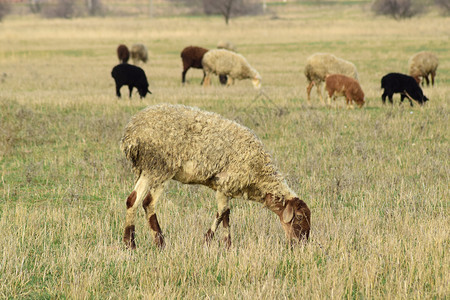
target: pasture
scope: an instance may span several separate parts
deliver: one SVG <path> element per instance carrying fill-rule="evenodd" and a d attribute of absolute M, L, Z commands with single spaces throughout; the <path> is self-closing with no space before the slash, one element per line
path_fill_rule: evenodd
<path fill-rule="evenodd" d="M 123 298 L 308 299 L 387 299 L 443 299 L 450 296 L 449 213 L 449 144 L 450 58 L 449 37 L 450 19 L 433 12 L 403 21 L 373 16 L 365 6 L 344 3 L 333 5 L 296 5 L 273 7 L 277 14 L 233 19 L 228 27 L 220 17 L 173 17 L 150 19 L 142 17 L 109 17 L 66 20 L 11 16 L 0 23 L 0 298 Z M 237 199 L 232 200 L 230 220 L 233 246 L 227 251 L 220 242 L 221 230 L 208 248 L 202 242 L 216 212 L 215 193 L 201 186 L 187 186 L 172 182 L 165 191 L 157 209 L 158 219 L 166 238 L 166 249 L 162 251 L 153 246 L 142 209 L 137 216 L 135 253 L 125 249 L 122 241 L 127 197 L 132 190 L 134 179 L 130 166 L 119 149 L 119 140 L 130 117 L 145 106 L 163 102 L 186 104 L 219 113 L 252 129 L 272 154 L 291 187 L 310 206 L 312 227 L 309 243 L 292 249 L 286 246 L 283 231 L 277 216 L 259 204 Z M 367 102 L 362 109 L 346 110 L 343 98 L 338 98 L 340 109 L 330 109 L 320 103 L 314 87 L 311 106 L 306 103 L 306 81 L 303 71 L 305 59 L 314 52 L 329 52 L 355 63 Z M 186 86 L 181 85 L 181 50 L 190 44 L 214 49 L 219 40 L 230 40 L 262 76 L 262 87 L 270 99 L 258 97 L 249 80 L 238 81 L 231 87 L 221 87 L 216 77 L 209 88 L 200 87 L 202 72 L 197 69 L 188 70 Z M 407 73 L 407 58 L 421 50 L 432 50 L 440 59 L 435 86 L 423 88 L 430 101 L 424 107 L 399 105 L 399 95 L 394 95 L 394 106 L 381 104 L 380 78 L 392 71 Z M 122 88 L 122 99 L 116 99 L 111 70 L 117 63 L 116 48 L 121 42 L 129 46 L 139 41 L 149 48 L 149 63 L 141 65 L 146 72 L 153 94 L 141 101 L 135 92 L 129 101 L 126 88 Z"/>

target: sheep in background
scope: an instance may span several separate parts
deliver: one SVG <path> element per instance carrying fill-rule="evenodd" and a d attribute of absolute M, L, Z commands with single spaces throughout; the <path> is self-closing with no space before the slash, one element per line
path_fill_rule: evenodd
<path fill-rule="evenodd" d="M 182 50 L 181 55 L 183 65 L 182 80 L 183 85 L 185 82 L 185 78 L 187 71 L 191 68 L 203 69 L 202 60 L 204 55 L 208 50 L 208 49 L 196 46 L 188 46 Z M 203 77 L 201 83 L 202 85 L 203 83 L 206 75 L 204 71 L 203 72 Z"/>
<path fill-rule="evenodd" d="M 225 231 L 224 241 L 227 247 L 231 246 L 229 222 L 230 209 L 229 199 L 239 197 L 260 203 L 278 215 L 287 237 L 290 241 L 308 240 L 310 228 L 310 209 L 288 186 L 286 182 L 275 166 L 270 155 L 264 148 L 262 143 L 251 130 L 233 121 L 224 118 L 217 114 L 181 105 L 161 104 L 163 105 L 150 106 L 134 115 L 127 125 L 121 141 L 121 149 L 131 162 L 137 177 L 134 189 L 126 200 L 127 210 L 124 237 L 124 242 L 128 247 L 135 248 L 135 218 L 138 207 L 143 205 L 155 244 L 162 248 L 165 244 L 163 234 L 156 217 L 155 206 L 166 182 L 172 179 L 185 184 L 200 184 L 215 190 L 218 207 L 218 213 L 205 236 L 206 242 L 210 242 L 222 220 Z"/>
<path fill-rule="evenodd" d="M 429 85 L 429 80 L 428 75 L 431 74 L 431 82 L 433 86 L 439 61 L 436 55 L 430 52 L 426 51 L 422 51 L 415 54 L 410 58 L 408 63 L 409 67 L 409 73 L 416 81 L 416 82 L 420 84 L 420 77 L 426 80 L 427 87 Z M 422 83 L 423 86 L 423 80 Z"/>
<path fill-rule="evenodd" d="M 146 46 L 142 44 L 134 44 L 131 48 L 131 52 L 130 50 L 131 55 L 131 59 L 132 59 L 134 64 L 136 65 L 141 61 L 144 63 L 146 63 L 148 59 L 148 52 Z"/>
<path fill-rule="evenodd" d="M 360 108 L 364 105 L 364 93 L 358 81 L 350 77 L 344 75 L 338 74 L 326 75 L 325 86 L 328 93 L 328 102 L 330 105 L 330 97 L 335 101 L 337 96 L 345 96 L 347 108 L 353 108 L 352 100 L 354 100 Z"/>
<path fill-rule="evenodd" d="M 117 53 L 120 63 L 127 63 L 129 59 L 130 55 L 129 51 L 127 46 L 123 44 L 120 44 L 117 49 Z"/>
<path fill-rule="evenodd" d="M 241 55 L 225 49 L 213 49 L 204 54 L 202 62 L 203 68 L 206 74 L 206 76 L 203 85 L 207 87 L 210 83 L 211 72 L 218 75 L 228 75 L 227 86 L 233 84 L 234 79 L 251 79 L 255 89 L 261 89 L 261 75 L 252 67 L 250 65 L 245 58 Z"/>
<path fill-rule="evenodd" d="M 219 41 L 217 45 L 217 48 L 220 49 L 225 49 L 233 52 L 237 52 L 237 49 L 231 42 L 227 41 Z"/>
<path fill-rule="evenodd" d="M 390 73 L 382 77 L 381 82 L 381 87 L 384 91 L 381 97 L 384 105 L 386 101 L 386 96 L 388 97 L 391 104 L 393 104 L 393 93 L 401 93 L 401 102 L 403 102 L 404 98 L 408 98 L 411 106 L 413 106 L 412 99 L 416 101 L 421 105 L 422 105 L 429 100 L 423 93 L 423 92 L 416 80 L 412 77 L 404 74 L 396 73 Z"/>
<path fill-rule="evenodd" d="M 220 49 L 225 49 L 233 52 L 237 52 L 237 49 L 231 42 L 227 41 L 219 41 L 217 45 L 217 48 Z M 222 85 L 224 85 L 226 84 L 228 79 L 226 75 L 219 75 L 219 80 Z"/>
<path fill-rule="evenodd" d="M 358 80 L 357 70 L 354 64 L 330 54 L 326 53 L 315 53 L 308 58 L 304 71 L 306 77 L 309 84 L 307 87 L 307 100 L 310 104 L 310 95 L 313 85 L 316 85 L 317 89 L 317 92 L 322 103 L 324 102 L 322 97 L 321 88 L 321 83 L 325 81 L 326 75 L 335 74 L 339 74 L 346 75 L 355 79 Z"/>
<path fill-rule="evenodd" d="M 144 71 L 139 67 L 129 64 L 123 63 L 118 65 L 113 68 L 111 74 L 115 81 L 116 89 L 116 94 L 119 99 L 121 97 L 120 88 L 124 85 L 128 85 L 129 89 L 129 96 L 131 99 L 133 87 L 137 88 L 141 99 L 145 97 L 147 93 L 151 94 L 148 88 L 149 85 Z"/>

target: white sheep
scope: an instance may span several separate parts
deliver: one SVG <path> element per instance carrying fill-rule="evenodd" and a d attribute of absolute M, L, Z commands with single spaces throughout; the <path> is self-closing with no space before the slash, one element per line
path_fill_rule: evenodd
<path fill-rule="evenodd" d="M 131 58 L 134 64 L 136 65 L 141 61 L 144 63 L 146 63 L 148 59 L 148 51 L 145 45 L 141 44 L 136 44 L 132 45 L 130 53 L 131 54 Z"/>
<path fill-rule="evenodd" d="M 354 64 L 330 54 L 326 53 L 315 53 L 308 58 L 304 71 L 304 73 L 309 83 L 307 87 L 307 99 L 310 104 L 310 94 L 312 88 L 315 84 L 317 88 L 317 92 L 322 103 L 324 102 L 322 97 L 321 88 L 321 83 L 325 81 L 327 75 L 336 74 L 340 74 L 348 76 L 358 80 L 358 76 L 356 68 Z"/>
<path fill-rule="evenodd" d="M 420 83 L 420 77 L 424 78 L 428 87 L 429 81 L 428 75 L 432 74 L 431 75 L 431 82 L 434 86 L 434 81 L 439 62 L 437 56 L 430 52 L 426 51 L 422 51 L 415 54 L 410 58 L 408 63 L 409 67 L 409 72 L 410 76 L 414 77 L 417 83 Z"/>
<path fill-rule="evenodd" d="M 234 79 L 244 80 L 245 79 L 251 79 L 255 89 L 261 89 L 261 75 L 252 67 L 250 65 L 245 58 L 241 55 L 225 49 L 211 49 L 203 57 L 202 63 L 206 76 L 203 85 L 207 87 L 210 83 L 211 72 L 217 75 L 228 75 L 227 86 L 233 84 Z"/>
<path fill-rule="evenodd" d="M 224 41 L 222 40 L 218 42 L 217 47 L 219 49 L 224 49 L 229 50 L 235 52 L 237 52 L 237 48 L 233 45 L 234 44 L 228 41 Z"/>
<path fill-rule="evenodd" d="M 121 147 L 127 158 L 131 161 L 137 179 L 134 189 L 126 201 L 127 208 L 124 241 L 127 247 L 135 248 L 135 217 L 137 209 L 142 203 L 150 226 L 150 230 L 157 246 L 162 247 L 166 244 L 155 213 L 155 206 L 166 182 L 172 179 L 185 184 L 200 184 L 215 190 L 218 207 L 218 213 L 212 225 L 205 236 L 206 241 L 210 242 L 222 220 L 225 231 L 225 243 L 228 248 L 231 244 L 229 224 L 230 207 L 229 202 L 230 198 L 240 197 L 261 203 L 278 215 L 287 237 L 291 242 L 308 239 L 310 227 L 310 211 L 307 206 L 289 187 L 275 166 L 270 155 L 264 148 L 262 143 L 251 130 L 233 121 L 224 118 L 217 114 L 181 105 L 160 104 L 162 105 L 150 106 L 133 116 L 127 125 L 121 141 Z"/>

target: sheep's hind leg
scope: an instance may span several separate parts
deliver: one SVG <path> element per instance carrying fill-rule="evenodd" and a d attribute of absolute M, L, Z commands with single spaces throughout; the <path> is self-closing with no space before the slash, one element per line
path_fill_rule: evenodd
<path fill-rule="evenodd" d="M 127 209 L 126 213 L 125 230 L 123 239 L 127 248 L 136 249 L 135 238 L 135 221 L 137 208 L 144 199 L 144 197 L 148 194 L 149 188 L 149 180 L 143 172 L 139 178 L 135 186 L 133 191 L 127 199 L 126 203 Z"/>
<path fill-rule="evenodd" d="M 163 190 L 163 186 L 152 190 L 148 193 L 143 202 L 143 207 L 146 214 L 146 218 L 150 228 L 155 244 L 160 248 L 164 248 L 165 244 L 164 237 L 156 216 L 155 209 L 156 204 Z"/>
<path fill-rule="evenodd" d="M 310 98 L 311 90 L 314 84 L 314 81 L 311 81 L 307 87 L 307 101 L 310 106 L 311 102 L 310 104 Z"/>
<path fill-rule="evenodd" d="M 231 238 L 229 222 L 229 218 L 230 210 L 228 202 L 229 202 L 229 197 L 218 191 L 216 193 L 216 198 L 218 205 L 218 211 L 215 219 L 211 227 L 205 235 L 205 240 L 207 244 L 212 240 L 217 229 L 221 222 L 223 221 L 223 226 L 225 230 L 224 240 L 226 248 L 229 248 L 231 245 Z"/>

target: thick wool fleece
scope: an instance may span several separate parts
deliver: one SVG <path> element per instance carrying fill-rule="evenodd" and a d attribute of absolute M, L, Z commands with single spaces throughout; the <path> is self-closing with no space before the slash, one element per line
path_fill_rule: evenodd
<path fill-rule="evenodd" d="M 420 81 L 419 77 L 424 77 L 429 85 L 428 75 L 431 74 L 432 84 L 434 84 L 434 79 L 439 62 L 437 56 L 431 52 L 425 51 L 417 53 L 410 58 L 408 63 L 409 67 L 409 74 L 416 79 L 417 83 Z"/>
<path fill-rule="evenodd" d="M 201 184 L 223 193 L 229 197 L 243 197 L 255 201 L 264 203 L 266 194 L 272 194 L 274 199 L 289 199 L 296 196 L 287 185 L 284 179 L 275 166 L 270 155 L 264 148 L 262 143 L 251 130 L 233 121 L 224 118 L 217 114 L 181 105 L 173 105 L 164 104 L 148 107 L 134 116 L 127 125 L 121 141 L 121 146 L 128 159 L 132 162 L 133 168 L 138 177 L 143 171 L 153 177 L 151 181 L 152 187 L 158 187 L 171 178 L 184 183 Z"/>
<path fill-rule="evenodd" d="M 339 58 L 331 54 L 325 53 L 315 53 L 308 58 L 305 68 L 304 73 L 306 77 L 309 82 L 315 82 L 317 85 L 321 82 L 325 81 L 326 75 L 337 74 L 343 74 L 358 80 L 358 76 L 356 68 L 354 64 Z"/>
<path fill-rule="evenodd" d="M 231 78 L 240 80 L 245 79 L 261 79 L 260 75 L 247 61 L 243 56 L 237 53 L 228 50 L 222 49 L 213 49 L 204 54 L 202 64 L 204 69 L 207 74 L 212 72 L 217 75 L 229 75 Z"/>
<path fill-rule="evenodd" d="M 130 52 L 133 63 L 136 64 L 140 61 L 146 63 L 148 59 L 148 51 L 145 45 L 141 44 L 135 44 L 133 45 L 132 46 Z"/>

